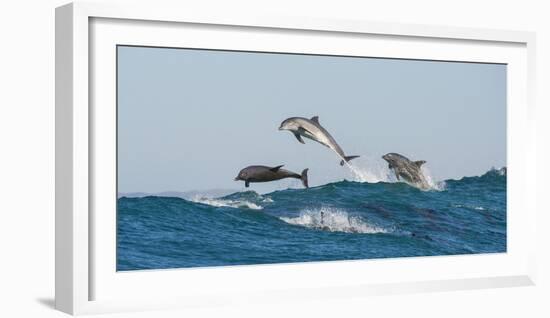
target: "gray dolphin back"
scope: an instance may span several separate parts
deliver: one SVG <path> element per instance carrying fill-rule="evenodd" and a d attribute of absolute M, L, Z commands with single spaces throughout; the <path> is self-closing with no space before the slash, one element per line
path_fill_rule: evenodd
<path fill-rule="evenodd" d="M 272 167 L 267 166 L 253 165 L 254 166 L 249 166 L 241 170 L 235 180 L 245 181 L 245 186 L 248 187 L 250 183 L 261 182 L 267 182 L 274 181 L 286 178 L 295 178 L 301 180 L 304 187 L 308 188 L 308 177 L 307 173 L 308 169 L 303 170 L 302 174 L 298 174 L 294 172 L 284 169 L 282 169 L 283 165 Z"/>
<path fill-rule="evenodd" d="M 302 117 L 293 117 L 285 119 L 282 123 L 280 129 L 290 130 L 300 143 L 305 143 L 302 137 L 304 137 L 315 141 L 335 151 L 342 159 L 340 163 L 341 166 L 353 159 L 360 157 L 358 156 L 346 156 L 343 150 L 329 132 L 320 124 L 318 116 L 314 116 L 310 119 Z"/>
<path fill-rule="evenodd" d="M 396 153 L 389 153 L 385 155 L 384 154 L 383 159 L 387 161 L 389 165 L 389 168 L 393 170 L 398 180 L 402 178 L 406 181 L 414 185 L 423 189 L 429 188 L 429 185 L 420 167 L 427 162 L 423 160 L 411 161 L 406 157 L 400 154 Z"/>

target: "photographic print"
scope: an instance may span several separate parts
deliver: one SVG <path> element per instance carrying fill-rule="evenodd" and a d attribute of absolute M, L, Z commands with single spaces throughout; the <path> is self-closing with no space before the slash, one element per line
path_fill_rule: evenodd
<path fill-rule="evenodd" d="M 453 255 L 506 252 L 507 233 L 506 106 L 506 65 L 502 64 L 263 52 L 151 47 L 118 45 L 117 53 L 117 271 L 157 269 Z"/>

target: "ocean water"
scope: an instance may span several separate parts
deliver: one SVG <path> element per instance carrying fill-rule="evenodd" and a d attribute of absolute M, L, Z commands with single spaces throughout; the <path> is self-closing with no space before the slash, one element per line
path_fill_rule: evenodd
<path fill-rule="evenodd" d="M 117 216 L 117 269 L 121 271 L 141 269 L 154 269 L 322 261 L 506 252 L 506 174 L 498 170 L 492 170 L 479 177 L 466 177 L 459 180 L 448 180 L 429 191 L 423 191 L 404 183 L 379 182 L 375 183 L 343 181 L 305 189 L 289 189 L 261 195 L 253 191 L 241 192 L 218 198 L 202 198 L 198 196 L 190 200 L 173 197 L 159 197 L 119 198 Z"/>

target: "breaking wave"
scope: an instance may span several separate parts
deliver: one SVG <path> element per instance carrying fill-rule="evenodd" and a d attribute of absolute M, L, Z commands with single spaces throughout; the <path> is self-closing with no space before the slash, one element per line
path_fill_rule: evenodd
<path fill-rule="evenodd" d="M 369 156 L 364 156 L 349 162 L 345 162 L 345 166 L 349 169 L 352 177 L 351 180 L 358 182 L 365 183 L 392 182 L 398 182 L 396 179 L 395 174 L 388 168 L 387 163 L 378 159 L 367 157 Z M 445 181 L 435 181 L 429 169 L 425 165 L 421 169 L 424 176 L 430 188 L 422 190 L 433 191 L 444 191 L 446 187 Z M 418 187 L 413 184 L 408 184 L 414 187 Z"/>
<path fill-rule="evenodd" d="M 385 228 L 372 225 L 360 217 L 356 216 L 352 216 L 343 210 L 327 207 L 322 207 L 318 209 L 307 209 L 303 211 L 296 217 L 280 217 L 280 219 L 290 224 L 302 226 L 309 228 L 334 232 L 359 233 L 365 233 L 369 234 L 380 233 L 388 233 L 389 231 Z"/>
<path fill-rule="evenodd" d="M 435 181 L 433 177 L 432 176 L 431 171 L 426 166 L 422 166 L 421 169 L 424 176 L 429 186 L 429 190 L 440 191 L 442 191 L 446 190 L 446 182 L 444 181 Z"/>
<path fill-rule="evenodd" d="M 384 164 L 378 160 L 366 156 L 362 156 L 349 162 L 345 162 L 345 166 L 349 169 L 352 177 L 351 180 L 358 182 L 367 183 L 390 182 L 392 181 L 391 172 L 387 167 L 387 164 Z"/>
<path fill-rule="evenodd" d="M 253 191 L 246 191 L 244 192 L 238 192 L 225 196 L 218 198 L 210 198 L 201 196 L 197 196 L 190 198 L 190 201 L 203 204 L 209 205 L 215 207 L 224 207 L 244 209 L 262 210 L 264 205 L 268 204 L 272 204 L 274 202 L 272 198 L 266 195 L 261 195 Z"/>
<path fill-rule="evenodd" d="M 244 200 L 234 200 L 226 199 L 212 198 L 200 197 L 196 197 L 191 199 L 192 202 L 204 204 L 216 207 L 243 208 L 257 210 L 263 209 L 263 207 L 255 203 Z"/>

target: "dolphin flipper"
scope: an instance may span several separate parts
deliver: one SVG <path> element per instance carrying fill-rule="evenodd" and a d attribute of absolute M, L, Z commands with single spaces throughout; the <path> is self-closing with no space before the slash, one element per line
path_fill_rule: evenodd
<path fill-rule="evenodd" d="M 249 186 L 249 181 L 247 180 L 245 180 L 245 187 L 248 188 Z"/>
<path fill-rule="evenodd" d="M 396 171 L 398 170 L 394 170 L 394 172 L 398 181 L 400 181 L 400 177 L 398 172 Z"/>
<path fill-rule="evenodd" d="M 305 144 L 305 143 L 300 134 L 296 133 L 294 133 L 295 136 L 300 143 Z"/>

